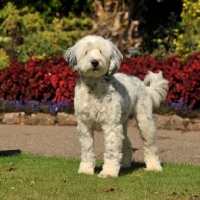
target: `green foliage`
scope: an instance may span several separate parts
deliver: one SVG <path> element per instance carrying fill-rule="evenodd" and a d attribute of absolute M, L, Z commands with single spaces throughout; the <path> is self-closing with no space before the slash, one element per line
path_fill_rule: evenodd
<path fill-rule="evenodd" d="M 31 12 L 31 9 L 27 7 L 21 9 L 17 9 L 16 6 L 9 2 L 8 2 L 4 8 L 0 12 L 0 36 L 4 37 L 9 37 L 12 42 L 6 42 L 2 43 L 2 47 L 11 51 L 13 51 L 14 57 L 21 61 L 26 62 L 30 57 L 34 57 L 42 59 L 45 57 L 50 57 L 54 55 L 62 55 L 65 50 L 70 46 L 71 46 L 82 36 L 88 33 L 92 26 L 90 18 L 84 17 L 76 17 L 70 18 L 55 16 L 51 23 L 47 23 L 39 12 Z"/>
<path fill-rule="evenodd" d="M 11 4 L 13 3 L 8 2 L 4 9 L 0 10 L 0 19 L 1 23 L 0 30 L 4 35 L 15 35 L 16 33 L 16 31 L 21 31 L 22 33 L 32 31 L 40 30 L 45 27 L 44 21 L 41 17 L 39 12 L 31 13 L 28 7 L 24 7 L 23 9 L 18 10 L 15 5 Z"/>
<path fill-rule="evenodd" d="M 1 70 L 9 65 L 9 56 L 8 56 L 3 48 L 0 48 L 0 70 Z"/>
<path fill-rule="evenodd" d="M 10 3 L 9 3 L 5 6 L 4 10 L 1 10 L 0 13 L 0 18 L 1 22 L 0 29 L 5 35 L 7 32 L 8 31 L 10 31 L 16 28 L 17 24 L 16 22 L 17 22 L 19 16 L 19 12 L 16 8 L 15 6 L 14 6 Z M 16 17 L 17 15 L 17 19 Z"/>
<path fill-rule="evenodd" d="M 44 19 L 49 22 L 51 22 L 55 15 L 58 14 L 61 16 L 69 16 L 67 15 L 71 12 L 80 17 L 82 12 L 89 14 L 90 13 L 92 8 L 92 4 L 93 0 L 46 0 L 47 1 L 39 0 L 19 0 L 21 1 L 15 0 L 11 0 L 8 2 L 10 2 L 15 5 L 16 5 L 17 8 L 20 9 L 27 6 L 30 8 L 30 12 L 32 13 L 37 11 L 41 13 L 43 19 Z M 0 0 L 0 9 L 1 9 L 5 6 L 7 1 L 3 0 Z"/>
<path fill-rule="evenodd" d="M 77 30 L 67 31 L 57 29 L 57 31 L 52 29 L 52 31 L 48 30 L 35 32 L 30 34 L 25 37 L 24 42 L 23 44 L 18 46 L 16 49 L 17 55 L 19 61 L 26 62 L 30 57 L 35 58 L 43 59 L 47 57 L 51 57 L 55 55 L 63 55 L 64 51 L 69 47 L 73 45 L 76 40 L 81 37 L 81 34 L 86 34 L 86 31 L 84 31 L 80 34 L 81 33 Z"/>
<path fill-rule="evenodd" d="M 200 35 L 200 0 L 183 0 L 183 7 L 181 15 L 182 21 L 180 24 L 180 30 L 176 29 L 175 31 L 177 35 L 177 39 L 174 39 L 173 43 L 175 48 L 175 53 L 182 56 L 182 57 L 187 58 L 190 53 L 191 55 L 191 52 L 200 52 L 200 39 L 199 41 Z"/>

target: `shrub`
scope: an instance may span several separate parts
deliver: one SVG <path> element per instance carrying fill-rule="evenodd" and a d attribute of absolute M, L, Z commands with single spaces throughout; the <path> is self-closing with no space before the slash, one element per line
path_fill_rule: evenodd
<path fill-rule="evenodd" d="M 16 0 L 11 0 L 8 2 L 12 2 L 18 8 L 22 8 L 26 6 L 30 7 L 30 11 L 32 12 L 39 11 L 42 15 L 43 18 L 49 22 L 53 19 L 55 15 L 59 13 L 61 16 L 65 16 L 68 15 L 69 12 L 72 12 L 77 15 L 80 16 L 82 12 L 86 13 L 90 13 L 92 8 L 92 0 L 75 0 L 77 1 L 71 0 L 66 0 L 68 1 L 60 0 L 48 0 L 44 1 L 40 0 L 20 0 L 22 1 Z M 0 8 L 4 7 L 6 5 L 7 1 L 3 0 L 4 1 L 1 0 Z"/>
<path fill-rule="evenodd" d="M 8 56 L 3 48 L 0 48 L 0 70 L 8 66 L 9 64 L 9 56 Z"/>
<path fill-rule="evenodd" d="M 25 7 L 21 9 L 17 9 L 16 6 L 9 2 L 8 2 L 5 7 L 1 10 L 0 11 L 0 18 L 1 24 L 0 29 L 1 33 L 7 36 L 11 36 L 12 37 L 16 35 L 16 34 L 20 34 L 21 37 L 29 32 L 31 32 L 41 30 L 45 28 L 45 22 L 42 18 L 39 12 L 31 13 L 28 7 Z"/>
<path fill-rule="evenodd" d="M 200 0 L 183 0 L 183 6 L 181 16 L 182 20 L 181 24 L 181 28 L 180 30 L 176 30 L 177 32 L 177 39 L 174 39 L 173 43 L 175 47 L 175 52 L 177 55 L 181 55 L 185 60 L 191 53 L 192 52 L 200 52 L 200 39 L 199 41 L 200 33 Z"/>
<path fill-rule="evenodd" d="M 76 18 L 76 17 L 72 19 L 63 18 L 59 19 L 60 18 L 55 18 L 52 23 L 47 30 L 33 32 L 28 35 L 24 38 L 24 42 L 16 48 L 17 56 L 19 61 L 26 62 L 30 57 L 34 58 L 43 59 L 46 57 L 51 57 L 57 55 L 62 55 L 64 51 L 65 50 L 69 47 L 73 45 L 74 45 L 75 40 L 76 41 L 84 35 L 85 35 L 87 31 L 85 31 L 86 27 L 90 27 L 90 20 L 87 18 Z M 75 30 L 78 29 L 75 27 L 79 27 L 79 30 Z"/>
<path fill-rule="evenodd" d="M 27 100 L 48 101 L 57 102 L 65 100 L 68 102 L 73 104 L 75 82 L 77 74 L 70 69 L 67 65 L 65 60 L 61 57 L 55 57 L 51 59 L 40 60 L 36 59 L 29 59 L 26 64 L 19 62 L 15 61 L 11 64 L 9 68 L 3 69 L 0 73 L 0 83 L 1 87 L 0 92 L 0 97 L 4 99 L 11 100 Z"/>
<path fill-rule="evenodd" d="M 121 65 L 120 72 L 124 72 L 124 73 L 133 75 L 139 77 L 142 81 L 148 71 L 158 72 L 159 70 L 163 71 L 163 75 L 169 82 L 169 90 L 167 98 L 168 103 L 170 101 L 175 102 L 181 99 L 187 102 L 188 106 L 195 108 L 200 107 L 200 54 L 197 53 L 190 56 L 187 61 L 181 63 L 181 57 L 177 56 L 173 56 L 168 58 L 163 61 L 159 61 L 152 57 L 143 58 L 139 57 L 125 61 L 123 61 Z"/>
<path fill-rule="evenodd" d="M 8 51 L 11 59 L 16 58 L 22 62 L 26 62 L 30 58 L 34 58 L 43 59 L 46 57 L 51 57 L 55 55 L 62 55 L 64 50 L 73 45 L 78 39 L 87 34 L 92 26 L 91 19 L 86 17 L 76 17 L 70 18 L 55 16 L 51 23 L 47 23 L 40 13 L 36 11 L 32 13 L 28 7 L 25 7 L 21 9 L 17 9 L 12 3 L 8 2 L 6 6 L 0 11 L 0 34 L 5 41 L 5 38 L 9 38 L 8 42 L 2 43 L 2 47 L 6 51 Z"/>
<path fill-rule="evenodd" d="M 74 90 L 76 79 L 78 74 L 70 69 L 63 57 L 54 57 L 51 59 L 40 60 L 36 59 L 29 59 L 26 64 L 16 61 L 11 64 L 11 66 L 0 71 L 0 98 L 11 100 L 29 100 L 46 101 L 57 102 L 65 100 L 69 103 L 73 104 L 74 96 Z M 163 75 L 169 82 L 169 90 L 167 98 L 167 102 L 178 102 L 181 100 L 191 108 L 200 108 L 200 54 L 197 53 L 190 56 L 185 62 L 181 62 L 181 57 L 177 56 L 170 57 L 162 61 L 160 61 L 152 57 L 142 58 L 143 57 L 138 57 L 131 59 L 122 61 L 120 70 L 118 71 L 128 74 L 136 76 L 143 80 L 148 71 L 158 72 L 159 70 L 163 71 Z"/>
<path fill-rule="evenodd" d="M 23 44 L 18 46 L 16 49 L 17 56 L 19 61 L 24 62 L 28 62 L 26 61 L 30 58 L 36 58 L 41 59 L 50 58 L 56 55 L 62 55 L 63 53 L 68 47 L 73 45 L 75 40 L 77 40 L 78 37 L 79 39 L 80 33 L 77 31 L 71 31 L 67 32 L 61 31 L 38 31 L 40 32 L 35 32 L 31 34 L 24 38 L 24 42 Z"/>

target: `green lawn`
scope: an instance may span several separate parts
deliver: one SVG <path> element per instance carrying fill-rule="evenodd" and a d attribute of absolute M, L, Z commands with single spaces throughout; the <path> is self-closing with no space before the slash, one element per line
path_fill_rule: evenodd
<path fill-rule="evenodd" d="M 162 200 L 179 200 L 190 199 L 195 200 L 200 199 L 200 166 L 189 165 L 185 164 L 164 164 L 163 168 L 163 172 L 148 172 L 144 170 L 144 164 L 140 163 L 135 163 L 130 169 L 122 170 L 118 178 L 99 179 L 97 175 L 101 169 L 102 163 L 100 160 L 97 164 L 95 175 L 90 175 L 78 174 L 77 172 L 80 160 L 74 159 L 56 158 L 54 157 L 48 158 L 37 156 L 23 154 L 20 155 L 4 157 L 0 157 L 0 200 L 54 200 L 65 200 L 69 199 L 78 200 L 102 200 L 106 199 L 111 200 L 143 200 L 147 199 L 151 200 L 155 199 Z"/>

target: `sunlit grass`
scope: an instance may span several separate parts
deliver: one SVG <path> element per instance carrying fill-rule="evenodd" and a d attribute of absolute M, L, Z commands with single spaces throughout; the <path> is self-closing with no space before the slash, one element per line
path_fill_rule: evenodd
<path fill-rule="evenodd" d="M 97 175 L 101 169 L 102 163 L 101 161 L 97 162 L 97 166 L 95 169 L 95 175 L 90 175 L 78 174 L 77 172 L 80 160 L 74 159 L 57 158 L 53 157 L 49 158 L 39 156 L 27 155 L 23 154 L 19 155 L 6 157 L 0 157 L 0 199 L 5 200 L 25 200 L 33 199 L 48 200 L 65 200 L 70 199 L 79 200 L 93 200 L 108 199 L 110 200 L 137 199 L 135 200 L 156 199 L 160 200 L 165 199 L 200 199 L 200 166 L 182 164 L 165 164 L 163 167 L 163 172 L 148 172 L 144 170 L 144 163 L 136 163 L 129 169 L 122 169 L 118 178 L 99 179 Z"/>

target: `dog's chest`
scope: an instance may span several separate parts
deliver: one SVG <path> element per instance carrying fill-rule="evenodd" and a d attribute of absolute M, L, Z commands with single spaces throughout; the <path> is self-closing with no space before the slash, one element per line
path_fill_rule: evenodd
<path fill-rule="evenodd" d="M 115 107 L 112 97 L 113 93 L 115 92 L 113 87 L 112 86 L 108 87 L 91 87 L 83 86 L 83 85 L 80 87 L 76 87 L 75 96 L 75 107 L 76 115 L 80 117 L 82 121 L 83 120 L 89 122 L 94 126 L 98 127 L 101 123 L 105 123 L 105 121 L 113 115 Z"/>

